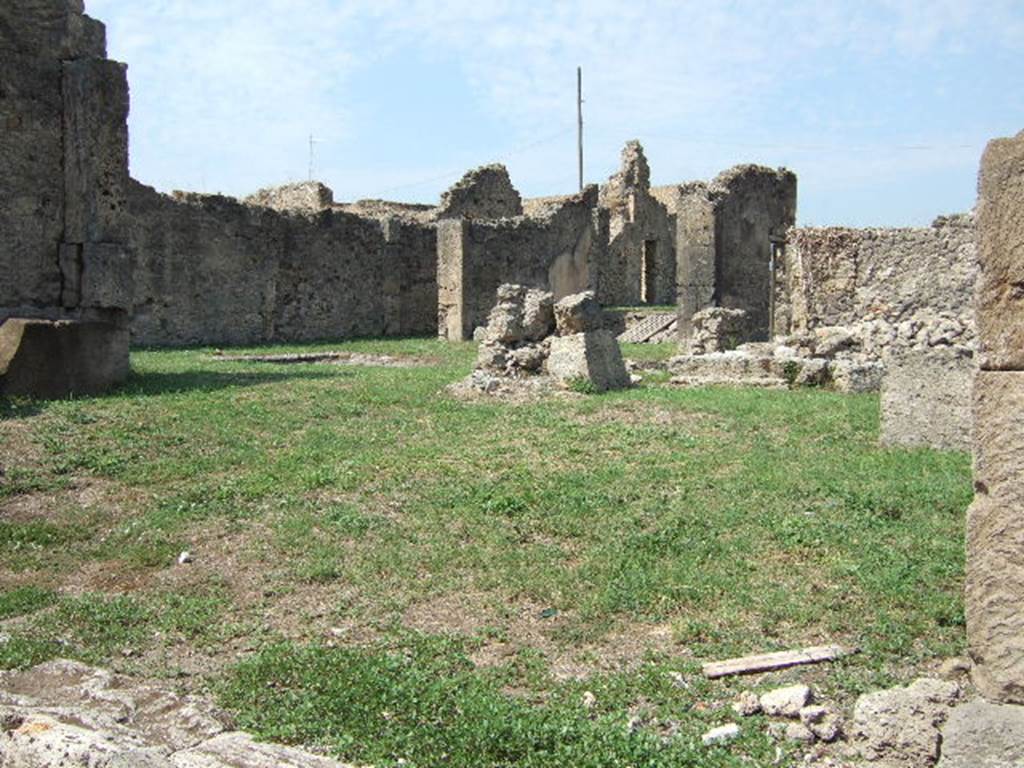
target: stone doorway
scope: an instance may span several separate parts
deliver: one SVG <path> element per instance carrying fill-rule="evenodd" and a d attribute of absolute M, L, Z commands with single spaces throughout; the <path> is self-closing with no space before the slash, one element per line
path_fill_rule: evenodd
<path fill-rule="evenodd" d="M 657 296 L 657 240 L 644 240 L 641 258 L 641 277 L 640 296 L 642 304 L 656 304 Z"/>

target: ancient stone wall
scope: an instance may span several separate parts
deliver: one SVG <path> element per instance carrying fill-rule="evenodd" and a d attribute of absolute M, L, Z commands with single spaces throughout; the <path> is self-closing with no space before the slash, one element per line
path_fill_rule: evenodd
<path fill-rule="evenodd" d="M 753 165 L 741 165 L 722 172 L 708 185 L 708 195 L 714 205 L 715 217 L 714 243 L 716 252 L 715 303 L 723 307 L 744 310 L 747 314 L 747 339 L 756 341 L 768 338 L 770 325 L 771 248 L 772 240 L 784 238 L 787 231 L 795 224 L 797 197 L 797 182 L 795 174 L 785 169 L 774 169 Z"/>
<path fill-rule="evenodd" d="M 440 218 L 462 217 L 467 218 L 494 219 L 519 216 L 523 213 L 522 200 L 517 190 L 513 187 L 505 165 L 493 164 L 471 170 L 465 174 L 463 178 L 442 195 L 437 213 Z"/>
<path fill-rule="evenodd" d="M 244 198 L 243 202 L 252 205 L 256 205 L 270 208 L 280 211 L 317 212 L 332 207 L 334 202 L 332 190 L 321 183 L 316 181 L 307 181 L 260 189 L 255 193 Z"/>
<path fill-rule="evenodd" d="M 606 306 L 622 306 L 674 304 L 676 300 L 676 250 L 674 221 L 666 207 L 651 192 L 649 166 L 639 142 L 629 141 L 623 150 L 620 169 L 600 190 L 599 205 L 609 213 L 609 246 L 594 265 L 596 294 L 599 302 Z"/>
<path fill-rule="evenodd" d="M 1024 372 L 1024 154 L 1024 130 L 1015 137 L 990 142 L 982 158 L 978 202 L 978 256 L 980 265 L 976 293 L 979 365 L 973 393 L 975 499 L 968 513 L 967 537 L 966 613 L 969 650 L 974 662 L 973 679 L 983 696 L 1001 702 L 1024 703 L 1024 612 L 1020 611 L 1024 588 Z"/>
<path fill-rule="evenodd" d="M 104 25 L 84 15 L 81 0 L 6 0 L 0 7 L 0 230 L 0 324 L 9 318 L 31 318 L 65 322 L 63 326 L 34 325 L 32 333 L 8 335 L 22 344 L 45 343 L 50 352 L 69 350 L 46 369 L 70 381 L 101 382 L 101 371 L 115 372 L 109 383 L 127 374 L 128 339 L 125 318 L 131 302 L 131 260 L 126 245 L 126 199 L 128 183 L 128 91 L 125 65 L 106 60 Z M 57 393 L 46 381 L 36 391 L 26 370 L 17 371 L 18 361 L 37 358 L 33 351 L 11 348 L 6 350 L 0 390 L 19 380 L 18 394 Z M 65 340 L 75 338 L 95 347 L 96 371 L 80 370 L 92 361 L 88 351 L 70 350 Z M 68 329 L 66 322 L 89 322 L 88 333 Z"/>
<path fill-rule="evenodd" d="M 286 213 L 220 196 L 194 195 L 165 196 L 141 185 L 134 185 L 131 200 L 132 228 L 130 238 L 136 259 L 132 339 L 140 345 L 238 344 L 271 341 L 300 341 L 351 336 L 428 334 L 436 332 L 436 237 L 433 228 L 393 219 L 376 220 L 329 209 L 313 214 Z"/>
<path fill-rule="evenodd" d="M 898 229 L 800 228 L 789 231 L 785 258 L 780 264 L 778 284 L 784 288 L 776 302 L 777 328 L 803 333 L 824 326 L 854 326 L 860 329 L 867 345 L 881 355 L 886 348 L 959 344 L 969 346 L 974 338 L 973 287 L 977 271 L 974 218 L 971 213 L 937 218 L 931 227 Z"/>
<path fill-rule="evenodd" d="M 442 337 L 454 340 L 471 338 L 475 329 L 486 324 L 488 313 L 495 303 L 498 287 L 504 283 L 516 283 L 553 292 L 556 299 L 593 287 L 592 265 L 600 260 L 607 238 L 607 214 L 597 207 L 598 189 L 592 186 L 580 194 L 562 199 L 561 203 L 545 207 L 540 218 L 522 216 L 500 219 L 448 219 L 438 222 L 438 332 Z"/>

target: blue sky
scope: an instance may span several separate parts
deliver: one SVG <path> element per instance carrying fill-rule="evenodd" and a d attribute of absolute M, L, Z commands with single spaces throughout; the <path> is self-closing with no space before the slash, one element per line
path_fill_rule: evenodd
<path fill-rule="evenodd" d="M 370 197 L 432 202 L 468 168 L 500 160 L 525 197 L 565 193 L 575 190 L 575 67 L 584 71 L 586 180 L 599 183 L 616 169 L 622 143 L 638 137 L 647 152 L 655 185 L 710 177 L 739 161 L 790 167 L 800 180 L 799 217 L 801 224 L 926 225 L 938 214 L 970 209 L 974 202 L 978 161 L 986 140 L 1024 129 L 1024 0 L 817 0 L 811 3 L 764 0 L 573 0 L 215 0 L 86 0 L 87 12 L 107 23 L 110 57 L 128 62 L 132 92 L 131 159 L 133 176 L 164 191 L 183 189 L 242 195 L 264 186 L 307 178 L 310 133 L 316 138 L 314 172 L 342 201 Z"/>

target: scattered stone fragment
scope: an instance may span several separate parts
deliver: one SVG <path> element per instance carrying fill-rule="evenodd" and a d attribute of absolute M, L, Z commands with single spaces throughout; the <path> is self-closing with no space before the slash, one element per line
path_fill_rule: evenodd
<path fill-rule="evenodd" d="M 593 709 L 596 705 L 596 696 L 590 691 L 585 691 L 581 697 L 581 703 L 584 708 L 588 709 Z"/>
<path fill-rule="evenodd" d="M 941 754 L 939 768 L 1019 768 L 1024 765 L 1024 706 L 992 703 L 980 699 L 954 708 L 942 729 Z"/>
<path fill-rule="evenodd" d="M 560 336 L 603 330 L 603 313 L 593 293 L 588 291 L 564 297 L 554 305 L 554 309 L 557 331 Z"/>
<path fill-rule="evenodd" d="M 744 691 L 739 696 L 736 701 L 732 704 L 732 708 L 739 716 L 746 717 L 758 714 L 761 710 L 761 704 L 758 696 L 754 693 L 750 691 Z"/>
<path fill-rule="evenodd" d="M 689 354 L 696 355 L 726 351 L 736 348 L 743 340 L 747 316 L 745 310 L 720 307 L 711 307 L 697 312 L 691 317 L 692 331 L 689 343 Z"/>
<path fill-rule="evenodd" d="M 193 561 L 193 557 L 190 551 L 182 551 L 179 555 L 177 561 L 179 565 L 190 563 Z"/>
<path fill-rule="evenodd" d="M 702 738 L 702 743 L 706 746 L 730 742 L 738 737 L 740 733 L 740 726 L 734 723 L 730 723 L 713 729 L 704 734 Z"/>
<path fill-rule="evenodd" d="M 785 734 L 785 740 L 799 742 L 809 744 L 814 743 L 816 738 L 813 732 L 806 726 L 802 723 L 793 722 L 786 725 Z"/>
<path fill-rule="evenodd" d="M 939 729 L 949 716 L 952 707 L 960 697 L 960 688 L 956 683 L 923 677 L 906 687 L 881 691 L 861 696 L 855 704 L 851 735 L 863 758 L 869 762 L 876 762 L 889 768 L 926 768 L 935 764 L 939 756 L 940 734 Z"/>
<path fill-rule="evenodd" d="M 842 721 L 838 714 L 829 708 L 818 705 L 809 705 L 800 710 L 800 720 L 819 740 L 826 742 L 832 742 L 838 739 L 842 733 Z"/>
<path fill-rule="evenodd" d="M 761 708 L 766 715 L 778 717 L 799 718 L 801 710 L 812 701 L 812 690 L 806 685 L 799 684 L 774 690 L 762 695 L 760 699 Z"/>

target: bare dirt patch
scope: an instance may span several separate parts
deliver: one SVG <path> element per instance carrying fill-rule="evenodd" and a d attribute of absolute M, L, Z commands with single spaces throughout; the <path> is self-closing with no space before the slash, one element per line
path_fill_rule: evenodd
<path fill-rule="evenodd" d="M 503 601 L 496 596 L 479 593 L 451 593 L 415 604 L 406 610 L 402 620 L 405 626 L 425 633 L 454 635 L 477 639 L 482 643 L 470 656 L 478 668 L 505 665 L 524 649 L 539 652 L 547 661 L 550 674 L 557 680 L 584 679 L 597 672 L 634 669 L 651 653 L 689 653 L 676 643 L 669 624 L 626 624 L 613 628 L 596 641 L 579 644 L 558 639 L 576 620 L 573 614 L 560 612 L 531 601 Z"/>

